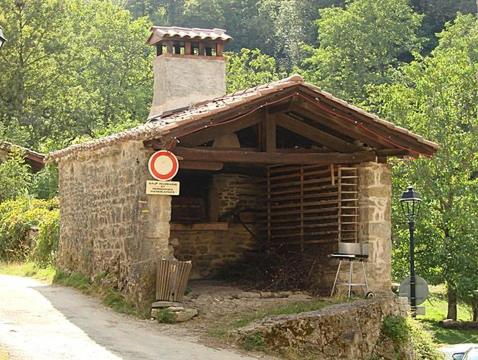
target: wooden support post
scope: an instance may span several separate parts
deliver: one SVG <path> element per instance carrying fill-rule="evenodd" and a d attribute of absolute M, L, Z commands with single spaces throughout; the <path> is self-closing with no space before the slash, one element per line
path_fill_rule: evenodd
<path fill-rule="evenodd" d="M 261 149 L 266 152 L 276 152 L 276 123 L 275 118 L 271 117 L 268 111 L 266 109 L 265 114 L 265 120 L 261 124 L 263 128 L 261 132 L 262 138 Z"/>
<path fill-rule="evenodd" d="M 191 44 L 192 45 L 190 41 L 185 41 L 185 55 L 191 55 L 192 53 L 192 48 Z"/>
<path fill-rule="evenodd" d="M 266 247 L 270 246 L 271 239 L 272 235 L 271 230 L 271 212 L 272 214 L 271 205 L 271 178 L 270 167 L 268 167 L 267 170 L 267 222 L 267 242 Z"/>
<path fill-rule="evenodd" d="M 304 167 L 302 164 L 300 167 L 300 244 L 301 252 L 304 252 Z"/>
<path fill-rule="evenodd" d="M 216 56 L 221 57 L 223 56 L 224 46 L 225 45 L 221 42 L 217 42 L 216 45 Z"/>

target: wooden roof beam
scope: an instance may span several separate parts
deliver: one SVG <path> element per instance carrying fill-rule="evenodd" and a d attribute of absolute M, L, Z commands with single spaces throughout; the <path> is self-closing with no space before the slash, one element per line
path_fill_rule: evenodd
<path fill-rule="evenodd" d="M 364 150 L 362 147 L 348 142 L 312 126 L 283 114 L 277 114 L 277 125 L 304 137 L 328 148 L 335 151 L 351 153 Z"/>
<path fill-rule="evenodd" d="M 328 117 L 333 117 L 343 123 L 347 122 L 352 126 L 354 121 L 358 125 L 363 124 L 361 131 L 370 137 L 374 137 L 381 142 L 383 147 L 390 148 L 399 148 L 403 150 L 416 149 L 411 151 L 419 151 L 424 154 L 432 155 L 434 151 L 430 151 L 430 147 L 425 144 L 421 143 L 415 139 L 411 139 L 408 135 L 397 130 L 394 130 L 384 125 L 371 120 L 369 117 L 359 113 L 351 113 L 350 109 L 340 104 L 338 104 L 325 97 L 320 97 L 320 101 L 311 98 L 310 101 L 305 101 L 304 106 L 312 106 L 323 114 Z M 359 129 L 359 125 L 354 127 Z"/>
<path fill-rule="evenodd" d="M 315 152 L 305 153 L 290 153 L 276 152 L 272 153 L 262 152 L 253 152 L 237 150 L 223 150 L 196 148 L 188 148 L 178 146 L 172 151 L 177 155 L 188 161 L 204 161 L 228 163 L 271 164 L 326 164 L 343 163 L 350 164 L 377 160 L 377 155 L 372 151 L 367 151 L 352 153 L 319 153 Z"/>
<path fill-rule="evenodd" d="M 230 134 L 255 125 L 259 123 L 265 119 L 265 114 L 263 111 L 259 111 L 247 116 L 236 120 L 226 121 L 222 124 L 211 127 L 206 127 L 202 129 L 181 137 L 179 137 L 180 143 L 186 144 L 192 146 L 196 146 L 201 145 L 213 140 L 222 135 Z"/>
<path fill-rule="evenodd" d="M 293 107 L 292 111 L 304 117 L 321 124 L 340 133 L 345 133 L 347 136 L 352 137 L 372 147 L 379 149 L 383 148 L 384 144 L 378 141 L 376 137 L 375 138 L 366 133 L 356 126 L 336 117 L 328 115 L 324 115 L 321 111 L 310 104 L 303 102 L 301 104 Z"/>

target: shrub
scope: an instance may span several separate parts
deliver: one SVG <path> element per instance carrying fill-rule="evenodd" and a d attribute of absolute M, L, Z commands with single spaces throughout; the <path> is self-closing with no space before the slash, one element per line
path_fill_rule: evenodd
<path fill-rule="evenodd" d="M 405 350 L 411 346 L 414 353 L 414 357 L 418 360 L 433 360 L 442 358 L 438 351 L 431 335 L 415 320 L 411 318 L 405 318 L 401 316 L 386 316 L 383 321 L 382 328 L 382 334 L 392 340 L 395 345 L 395 351 L 399 359 L 403 355 Z"/>
<path fill-rule="evenodd" d="M 254 350 L 260 350 L 264 348 L 265 343 L 264 338 L 260 332 L 256 332 L 248 335 L 243 338 L 242 345 L 244 349 L 249 351 Z"/>
<path fill-rule="evenodd" d="M 57 199 L 45 200 L 32 199 L 26 196 L 11 200 L 7 200 L 0 204 L 0 260 L 7 261 L 22 261 L 31 258 L 44 265 L 51 263 L 57 248 L 59 233 L 59 216 L 58 203 Z M 38 236 L 32 236 L 28 233 L 33 229 L 38 230 Z"/>
<path fill-rule="evenodd" d="M 8 158 L 8 159 L 0 164 L 0 202 L 7 200 L 13 199 L 19 196 L 28 194 L 32 177 L 29 166 L 24 162 L 22 151 L 14 149 Z"/>
<path fill-rule="evenodd" d="M 382 326 L 382 333 L 393 341 L 398 344 L 404 344 L 409 340 L 410 336 L 410 329 L 407 322 L 406 317 L 389 315 L 384 318 Z"/>
<path fill-rule="evenodd" d="M 406 320 L 410 330 L 410 334 L 411 340 L 415 354 L 415 358 L 419 360 L 428 360 L 443 359 L 442 355 L 438 352 L 437 347 L 431 334 L 423 328 L 421 324 L 417 321 L 410 318 Z"/>

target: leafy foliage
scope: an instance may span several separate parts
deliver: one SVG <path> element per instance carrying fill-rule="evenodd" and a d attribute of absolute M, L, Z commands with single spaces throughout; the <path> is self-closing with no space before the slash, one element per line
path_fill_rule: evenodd
<path fill-rule="evenodd" d="M 403 189 L 406 183 L 414 184 L 421 190 L 425 205 L 417 229 L 417 271 L 433 283 L 446 282 L 450 291 L 459 293 L 460 298 L 469 298 L 478 287 L 478 278 L 476 270 L 478 224 L 475 220 L 478 214 L 477 197 L 478 139 L 477 134 L 478 97 L 477 88 L 478 54 L 474 45 L 478 39 L 478 23 L 475 16 L 460 16 L 439 35 L 440 43 L 429 58 L 416 60 L 400 69 L 393 84 L 380 86 L 375 92 L 375 100 L 381 113 L 395 122 L 421 134 L 441 145 L 440 149 L 433 159 L 418 159 L 414 161 L 397 163 L 394 169 L 396 199 L 399 195 L 398 189 Z M 396 228 L 394 232 L 395 248 L 394 258 L 398 261 L 394 265 L 396 274 L 407 272 L 404 268 L 407 249 L 406 232 Z"/>
<path fill-rule="evenodd" d="M 7 200 L 16 198 L 18 196 L 27 194 L 29 190 L 32 177 L 29 166 L 24 163 L 22 151 L 13 149 L 12 153 L 8 157 L 4 162 L 0 162 L 0 202 Z"/>
<path fill-rule="evenodd" d="M 239 90 L 243 90 L 253 86 L 262 84 L 276 80 L 280 78 L 279 74 L 276 71 L 276 64 L 274 58 L 261 53 L 258 49 L 251 50 L 247 49 L 242 49 L 240 53 L 227 53 L 227 88 L 228 92 L 233 92 Z"/>
<path fill-rule="evenodd" d="M 21 197 L 14 200 L 9 200 L 5 201 L 0 204 L 0 259 L 4 261 L 19 261 L 28 259 L 30 256 L 40 264 L 45 265 L 51 263 L 54 257 L 57 247 L 59 235 L 59 217 L 58 202 L 56 199 L 48 200 L 42 200 L 32 199 L 28 197 Z M 33 229 L 38 229 L 38 237 L 33 236 L 30 232 Z"/>
<path fill-rule="evenodd" d="M 2 49 L 0 65 L 0 92 L 5 95 L 0 98 L 0 122 L 7 137 L 24 140 L 24 145 L 37 148 L 40 143 L 52 144 L 54 148 L 65 146 L 78 138 L 94 136 L 96 130 L 134 119 L 143 121 L 146 117 L 152 91 L 152 74 L 150 70 L 151 48 L 144 43 L 151 23 L 145 18 L 133 19 L 130 13 L 111 1 L 93 1 L 71 0 L 66 2 L 55 0 L 48 1 L 32 0 L 15 1 L 11 0 L 0 0 L 0 20 L 9 40 Z M 19 134 L 29 133 L 28 140 L 21 135 L 13 133 L 11 123 Z"/>
<path fill-rule="evenodd" d="M 399 316 L 395 316 L 389 315 L 384 318 L 382 325 L 382 330 L 383 334 L 392 340 L 397 343 L 402 344 L 408 341 L 410 336 L 409 332 L 409 328 L 407 324 L 406 318 Z"/>
<path fill-rule="evenodd" d="M 320 10 L 320 17 L 317 22 L 319 34 L 319 48 L 306 47 L 306 51 L 311 54 L 303 62 L 303 72 L 307 79 L 342 98 L 359 102 L 364 101 L 366 97 L 365 86 L 371 84 L 379 84 L 390 81 L 390 69 L 398 66 L 401 62 L 409 58 L 412 51 L 419 49 L 420 41 L 417 35 L 421 20 L 421 16 L 413 12 L 407 0 L 387 0 L 378 2 L 365 0 L 359 0 L 349 3 L 345 9 L 337 8 L 329 8 Z"/>

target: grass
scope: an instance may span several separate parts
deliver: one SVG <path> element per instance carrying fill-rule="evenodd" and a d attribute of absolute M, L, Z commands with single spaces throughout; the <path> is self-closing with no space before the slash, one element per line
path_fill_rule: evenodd
<path fill-rule="evenodd" d="M 0 346 L 0 360 L 10 360 L 8 359 L 10 358 L 8 353 L 5 349 L 4 351 Z"/>
<path fill-rule="evenodd" d="M 32 262 L 20 263 L 4 263 L 0 262 L 0 273 L 8 275 L 13 275 L 17 276 L 30 277 L 46 282 L 50 284 L 52 283 L 55 277 L 56 273 L 56 269 L 50 266 L 42 268 Z"/>
<path fill-rule="evenodd" d="M 249 313 L 241 314 L 233 320 L 231 324 L 234 328 L 238 328 L 243 327 L 253 322 L 270 316 L 287 315 L 310 311 L 319 310 L 329 305 L 337 303 L 331 300 L 324 300 L 316 300 L 309 302 L 300 302 L 287 304 L 275 307 L 257 310 L 253 312 Z"/>
<path fill-rule="evenodd" d="M 431 286 L 429 298 L 421 305 L 425 306 L 426 315 L 422 316 L 417 316 L 417 318 L 424 326 L 427 330 L 431 331 L 434 336 L 436 342 L 442 345 L 464 343 L 478 343 L 478 330 L 467 330 L 447 329 L 440 326 L 439 322 L 446 318 L 447 312 L 446 290 L 444 286 Z M 466 304 L 458 304 L 458 320 L 471 320 L 471 310 Z"/>
<path fill-rule="evenodd" d="M 118 312 L 136 316 L 141 318 L 145 318 L 149 315 L 144 312 L 137 309 L 132 303 L 128 302 L 122 294 L 114 289 L 102 286 L 102 280 L 108 275 L 100 274 L 95 277 L 95 282 L 82 275 L 77 273 L 65 273 L 51 266 L 44 268 L 40 267 L 34 263 L 30 262 L 25 263 L 0 263 L 0 273 L 8 275 L 12 275 L 30 277 L 43 281 L 49 284 L 57 284 L 75 288 L 88 295 L 98 297 L 102 303 Z"/>

